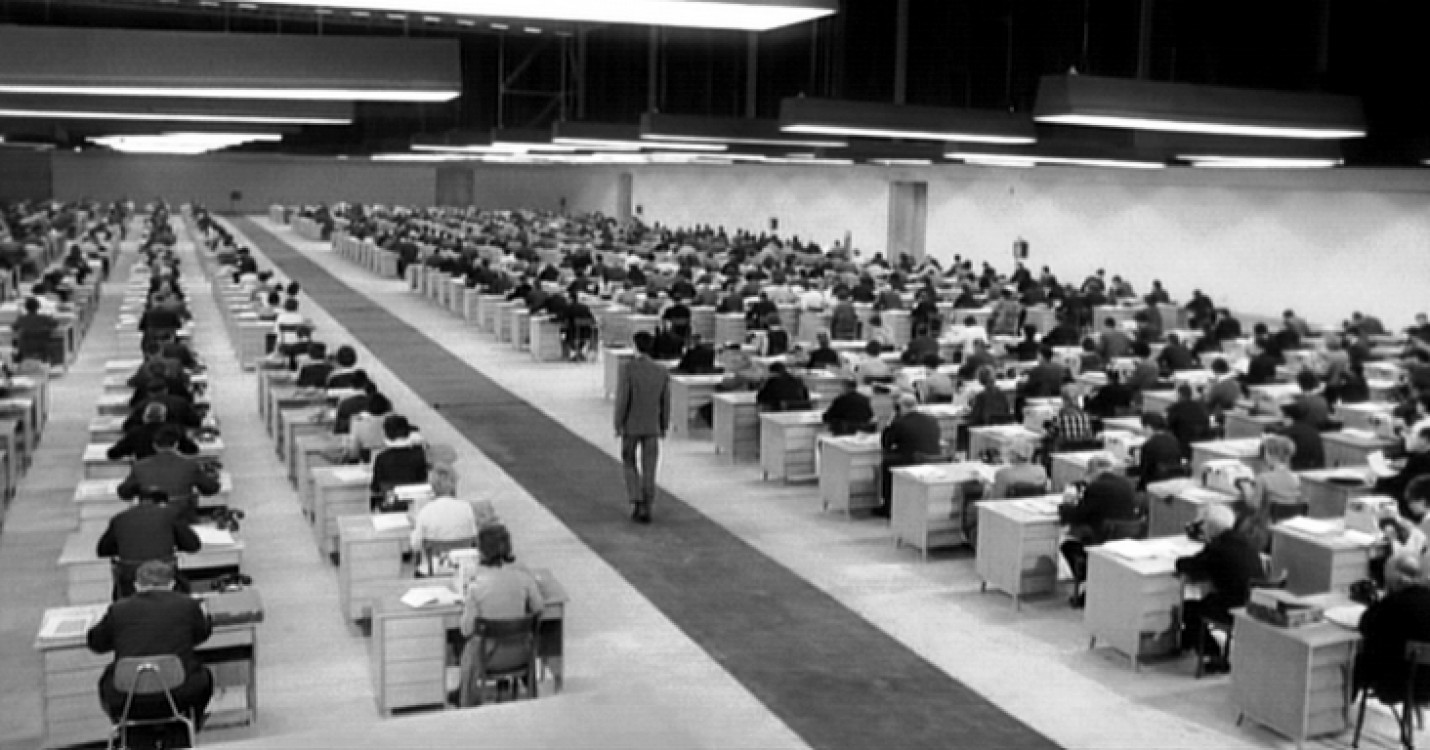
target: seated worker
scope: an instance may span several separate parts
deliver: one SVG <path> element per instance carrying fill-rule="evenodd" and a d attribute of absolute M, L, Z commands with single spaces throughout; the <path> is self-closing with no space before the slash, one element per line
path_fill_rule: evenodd
<path fill-rule="evenodd" d="M 574 288 L 569 292 L 570 300 L 562 316 L 562 337 L 563 359 L 574 361 L 585 361 L 587 352 L 595 335 L 596 321 L 590 307 L 580 300 L 580 291 Z"/>
<path fill-rule="evenodd" d="M 1018 361 L 1032 361 L 1037 360 L 1043 347 L 1039 342 L 1037 338 L 1038 331 L 1035 325 L 1024 325 L 1023 330 L 1024 338 L 1009 350 L 1009 355 Z"/>
<path fill-rule="evenodd" d="M 377 392 L 377 388 L 371 381 L 365 370 L 359 369 L 354 371 L 351 388 L 347 389 L 355 392 L 342 398 L 338 403 L 335 409 L 333 435 L 344 435 L 349 434 L 352 416 L 367 410 L 372 395 Z"/>
<path fill-rule="evenodd" d="M 1020 438 L 1009 442 L 1005 451 L 1009 463 L 996 471 L 989 497 L 994 499 L 1046 494 L 1049 475 L 1042 465 L 1030 462 L 1034 452 L 1032 444 L 1028 440 Z M 1037 488 L 1038 492 L 1032 492 L 1033 488 Z"/>
<path fill-rule="evenodd" d="M 1280 347 L 1273 340 L 1269 339 L 1258 340 L 1254 347 L 1243 381 L 1244 386 L 1265 385 L 1277 382 L 1277 368 L 1284 360 Z"/>
<path fill-rule="evenodd" d="M 134 594 L 135 571 L 145 562 L 159 560 L 175 564 L 177 551 L 196 552 L 202 547 L 199 539 L 189 524 L 179 519 L 163 491 L 144 491 L 138 503 L 111 518 L 96 547 L 96 556 L 110 558 L 113 562 L 114 589 L 113 596 L 116 600 Z M 183 591 L 188 586 L 181 581 Z"/>
<path fill-rule="evenodd" d="M 352 379 L 358 359 L 355 349 L 347 344 L 338 348 L 333 357 L 335 368 L 329 373 L 325 386 L 328 389 L 351 388 Z"/>
<path fill-rule="evenodd" d="M 461 680 L 457 705 L 463 707 L 478 705 L 480 701 L 479 687 L 473 679 L 478 651 L 483 645 L 480 638 L 473 638 L 479 620 L 511 620 L 542 612 L 545 602 L 536 578 L 525 566 L 516 563 L 510 534 L 504 525 L 494 524 L 479 529 L 478 536 L 479 564 L 472 579 L 463 585 L 464 602 L 460 622 L 461 633 L 467 639 L 461 653 Z"/>
<path fill-rule="evenodd" d="M 996 360 L 988 350 L 988 343 L 983 340 L 975 339 L 972 344 L 972 351 L 965 353 L 957 374 L 960 379 L 966 380 L 973 380 L 978 377 L 980 370 L 984 368 L 992 368 L 996 366 Z"/>
<path fill-rule="evenodd" d="M 900 362 L 910 365 L 921 363 L 930 356 L 939 357 L 940 345 L 938 340 L 930 331 L 924 331 L 918 336 L 912 338 L 900 356 Z"/>
<path fill-rule="evenodd" d="M 110 605 L 102 619 L 86 633 L 87 647 L 95 653 L 114 653 L 116 663 L 127 658 L 171 655 L 179 657 L 186 678 L 171 694 L 176 708 L 194 721 L 195 731 L 202 728 L 213 689 L 212 675 L 195 654 L 195 648 L 211 636 L 211 622 L 198 601 L 186 594 L 175 590 L 176 578 L 175 566 L 170 562 L 151 560 L 138 566 L 135 575 L 135 594 Z M 102 674 L 98 687 L 101 704 L 110 721 L 118 721 L 130 696 L 114 685 L 115 664 L 111 664 Z M 134 695 L 128 716 L 133 719 L 161 718 L 170 715 L 171 709 L 167 696 L 160 694 Z M 182 746 L 164 741 L 163 746 Z"/>
<path fill-rule="evenodd" d="M 881 435 L 883 458 L 881 464 L 881 503 L 873 512 L 874 516 L 889 517 L 891 506 L 892 482 L 891 469 L 896 467 L 921 464 L 937 459 L 942 451 L 940 425 L 934 417 L 917 410 L 918 403 L 915 397 L 909 394 L 903 394 L 897 399 L 894 417 Z"/>
<path fill-rule="evenodd" d="M 1178 400 L 1168 407 L 1166 414 L 1167 425 L 1182 447 L 1184 457 L 1190 457 L 1192 443 L 1212 440 L 1210 414 L 1205 403 L 1195 397 L 1191 386 L 1183 382 L 1177 388 Z"/>
<path fill-rule="evenodd" d="M 1301 501 L 1301 480 L 1290 468 L 1296 447 L 1291 439 L 1282 435 L 1271 434 L 1264 437 L 1262 443 L 1262 454 L 1268 469 L 1256 475 L 1250 496 L 1245 498 L 1246 504 L 1250 511 L 1264 515 L 1272 524 L 1299 514 L 1296 507 Z"/>
<path fill-rule="evenodd" d="M 190 394 L 192 390 L 191 380 L 177 361 L 162 357 L 159 352 L 159 345 L 156 341 L 150 345 L 154 352 L 126 382 L 127 386 L 135 390 L 130 403 L 130 409 L 146 398 L 148 386 L 156 382 L 163 383 L 170 392 L 178 394 Z"/>
<path fill-rule="evenodd" d="M 1023 385 L 1023 394 L 1025 398 L 1050 398 L 1058 395 L 1069 375 L 1065 367 L 1053 360 L 1054 352 L 1051 347 L 1043 346 L 1038 348 L 1037 357 L 1038 363 L 1027 374 L 1027 378 Z"/>
<path fill-rule="evenodd" d="M 167 385 L 162 380 L 148 383 L 144 399 L 133 408 L 123 424 L 123 429 L 127 432 L 142 423 L 145 412 L 150 405 L 160 405 L 164 407 L 166 422 L 183 428 L 196 429 L 202 426 L 202 420 L 189 399 L 169 392 Z"/>
<path fill-rule="evenodd" d="M 1120 374 L 1114 369 L 1106 372 L 1107 382 L 1096 390 L 1085 402 L 1085 410 L 1090 414 L 1104 419 L 1123 415 L 1133 411 L 1135 393 L 1122 383 Z"/>
<path fill-rule="evenodd" d="M 209 471 L 196 459 L 179 455 L 178 444 L 184 432 L 172 425 L 164 425 L 153 434 L 154 454 L 133 464 L 128 475 L 116 490 L 120 497 L 127 500 L 156 490 L 162 492 L 168 500 L 175 515 L 185 523 L 192 523 L 197 515 L 197 497 L 215 495 L 221 487 L 218 475 Z"/>
<path fill-rule="evenodd" d="M 1301 392 L 1294 399 L 1294 403 L 1300 404 L 1305 411 L 1303 420 L 1312 426 L 1319 430 L 1325 429 L 1330 420 L 1330 407 L 1325 398 L 1317 392 L 1320 386 L 1319 378 L 1310 369 L 1302 369 L 1297 373 L 1296 381 Z"/>
<path fill-rule="evenodd" d="M 1145 341 L 1136 341 L 1131 346 L 1131 352 L 1137 359 L 1135 366 L 1126 381 L 1126 385 L 1132 390 L 1139 393 L 1143 391 L 1155 389 L 1160 378 L 1160 371 L 1151 356 L 1150 346 Z"/>
<path fill-rule="evenodd" d="M 875 424 L 875 418 L 870 399 L 858 391 L 858 382 L 850 378 L 842 381 L 843 391 L 831 403 L 822 416 L 822 422 L 829 426 L 831 434 L 838 436 L 848 435 L 863 431 L 871 431 Z"/>
<path fill-rule="evenodd" d="M 651 359 L 667 361 L 680 359 L 684 350 L 685 340 L 671 331 L 668 323 L 662 322 L 659 330 L 654 337 L 650 354 Z"/>
<path fill-rule="evenodd" d="M 177 361 L 182 368 L 187 371 L 194 371 L 202 368 L 202 364 L 197 358 L 189 346 L 174 333 L 157 335 L 156 340 L 160 345 L 162 356 L 167 359 Z"/>
<path fill-rule="evenodd" d="M 1370 689 L 1378 700 L 1387 704 L 1398 704 L 1406 701 L 1409 673 L 1405 650 L 1409 641 L 1430 641 L 1430 588 L 1425 579 L 1421 560 L 1414 553 L 1402 552 L 1392 556 L 1385 564 L 1385 595 L 1366 609 L 1359 622 L 1358 629 L 1362 637 L 1355 664 L 1353 684 L 1355 692 Z M 1422 669 L 1417 672 L 1416 697 L 1430 695 L 1430 671 Z"/>
<path fill-rule="evenodd" d="M 113 461 L 128 458 L 141 460 L 155 454 L 154 440 L 159 431 L 167 428 L 167 408 L 162 403 L 151 403 L 146 408 L 142 418 L 142 423 L 126 433 L 106 451 L 107 457 Z M 196 455 L 199 451 L 199 446 L 181 432 L 176 446 L 178 452 L 185 455 Z"/>
<path fill-rule="evenodd" d="M 166 335 L 172 335 L 183 326 L 184 316 L 181 309 L 169 303 L 169 296 L 162 294 L 156 294 L 151 301 L 149 308 L 141 316 L 138 326 L 143 335 L 143 343 L 158 339 Z"/>
<path fill-rule="evenodd" d="M 788 353 L 790 349 L 790 337 L 788 331 L 783 326 L 779 318 L 775 316 L 770 319 L 766 327 L 766 332 L 762 342 L 760 355 L 770 357 L 779 356 Z"/>
<path fill-rule="evenodd" d="M 761 411 L 782 411 L 803 408 L 808 408 L 810 401 L 808 389 L 800 378 L 790 373 L 782 362 L 774 362 L 769 367 L 770 375 L 756 394 L 756 401 Z"/>
<path fill-rule="evenodd" d="M 1042 340 L 1042 346 L 1059 347 L 1066 347 L 1079 346 L 1082 341 L 1082 333 L 1075 316 L 1061 311 L 1057 317 L 1057 324 Z"/>
<path fill-rule="evenodd" d="M 1135 491 L 1131 482 L 1114 471 L 1115 465 L 1111 455 L 1098 454 L 1089 459 L 1085 477 L 1086 485 L 1076 502 L 1062 504 L 1059 508 L 1060 521 L 1068 527 L 1067 538 L 1060 546 L 1060 551 L 1071 568 L 1075 581 L 1079 584 L 1087 579 L 1087 558 L 1086 547 L 1099 545 L 1111 540 L 1109 522 L 1128 521 L 1137 519 Z M 1080 590 L 1069 601 L 1074 608 L 1082 608 L 1086 594 Z"/>
<path fill-rule="evenodd" d="M 1202 598 L 1183 601 L 1180 648 L 1185 651 L 1196 647 L 1199 638 L 1203 638 L 1205 647 L 1202 657 L 1206 660 L 1205 671 L 1214 674 L 1229 671 L 1229 664 L 1215 640 L 1208 634 L 1202 637 L 1207 619 L 1225 623 L 1231 619 L 1230 609 L 1245 606 L 1250 594 L 1251 582 L 1264 575 L 1259 551 L 1235 527 L 1235 515 L 1229 506 L 1221 504 L 1208 504 L 1203 512 L 1202 526 L 1206 539 L 1205 547 L 1195 555 L 1178 559 L 1175 564 L 1176 572 L 1189 581 L 1204 584 Z"/>
<path fill-rule="evenodd" d="M 661 312 L 661 318 L 668 326 L 672 333 L 684 340 L 688 339 L 691 333 L 691 325 L 692 313 L 690 308 L 679 299 L 675 299 L 672 303 Z"/>
<path fill-rule="evenodd" d="M 12 324 L 12 333 L 17 361 L 32 359 L 46 362 L 50 362 L 50 346 L 59 325 L 55 318 L 42 312 L 40 301 L 33 297 L 27 297 L 24 303 L 25 312 L 16 318 Z"/>
<path fill-rule="evenodd" d="M 1169 376 L 1174 372 L 1195 369 L 1199 367 L 1196 355 L 1185 346 L 1176 333 L 1167 335 L 1165 345 L 1155 359 L 1162 373 Z"/>
<path fill-rule="evenodd" d="M 831 338 L 842 341 L 857 340 L 859 336 L 860 322 L 856 311 L 847 293 L 842 293 L 836 296 L 836 301 L 830 310 L 829 330 Z"/>
<path fill-rule="evenodd" d="M 690 337 L 690 345 L 681 358 L 674 371 L 684 374 L 710 374 L 720 371 L 715 362 L 716 354 L 713 346 L 704 340 L 700 334 L 692 333 Z"/>
<path fill-rule="evenodd" d="M 970 400 L 967 422 L 970 427 L 1005 424 L 1012 420 L 1013 411 L 1007 395 L 998 385 L 991 367 L 983 367 L 977 371 L 977 380 L 982 389 Z"/>
<path fill-rule="evenodd" d="M 842 365 L 842 361 L 837 351 L 832 348 L 829 334 L 822 331 L 817 334 L 817 346 L 810 351 L 808 365 L 809 369 L 839 369 Z"/>
<path fill-rule="evenodd" d="M 386 502 L 386 495 L 393 487 L 426 483 L 428 478 L 428 463 L 425 448 L 415 438 L 415 432 L 404 416 L 394 414 L 386 417 L 383 423 L 385 447 L 374 456 L 370 488 L 374 510 L 381 508 Z"/>
<path fill-rule="evenodd" d="M 772 315 L 777 317 L 779 313 L 777 305 L 769 299 L 768 294 L 761 292 L 756 302 L 751 305 L 746 312 L 746 325 L 749 330 L 761 330 L 765 329 Z"/>
<path fill-rule="evenodd" d="M 1128 356 L 1132 353 L 1132 339 L 1119 328 L 1119 324 L 1115 318 L 1109 317 L 1104 319 L 1097 349 L 1098 354 L 1106 361 L 1110 362 L 1115 359 Z"/>
<path fill-rule="evenodd" d="M 1096 437 L 1091 421 L 1079 404 L 1080 394 L 1080 386 L 1075 383 L 1070 383 L 1062 387 L 1060 410 L 1045 426 L 1050 454 L 1094 441 Z"/>
<path fill-rule="evenodd" d="M 298 374 L 296 385 L 300 388 L 322 389 L 327 387 L 328 379 L 335 369 L 334 362 L 328 357 L 326 345 L 322 342 L 310 341 L 305 361 L 303 357 L 298 360 Z"/>
<path fill-rule="evenodd" d="M 1141 418 L 1141 423 L 1148 437 L 1139 450 L 1138 455 L 1139 461 L 1137 491 L 1146 491 L 1148 485 L 1168 479 L 1185 476 L 1186 472 L 1182 457 L 1183 453 L 1182 447 L 1175 436 L 1168 430 L 1165 418 L 1162 414 L 1144 413 Z"/>
<path fill-rule="evenodd" d="M 890 382 L 893 376 L 892 368 L 880 356 L 883 350 L 883 346 L 876 341 L 869 341 L 865 346 L 864 354 L 853 366 L 853 372 L 861 384 L 867 384 L 873 382 Z"/>
<path fill-rule="evenodd" d="M 346 452 L 348 461 L 366 463 L 372 460 L 373 455 L 385 447 L 384 421 L 392 411 L 392 405 L 388 397 L 379 392 L 373 394 L 369 399 L 366 411 L 355 415 L 350 425 L 349 443 L 352 450 Z"/>
<path fill-rule="evenodd" d="M 275 336 L 275 353 L 288 357 L 294 357 L 301 351 L 306 351 L 312 327 L 307 318 L 299 312 L 299 303 L 297 299 L 289 298 L 283 302 L 283 309 L 275 319 L 273 329 Z"/>
<path fill-rule="evenodd" d="M 1239 381 L 1231 374 L 1229 366 L 1224 358 L 1218 357 L 1212 361 L 1211 368 L 1213 375 L 1213 381 L 1205 393 L 1205 402 L 1208 409 L 1215 418 L 1221 419 L 1225 412 L 1236 407 L 1238 400 L 1242 398 L 1243 394 Z"/>
<path fill-rule="evenodd" d="M 1403 503 L 1407 487 L 1418 477 L 1430 475 L 1430 421 L 1422 421 L 1408 429 L 1406 439 L 1407 456 L 1403 467 L 1395 475 L 1379 478 L 1373 489 L 1374 494 L 1388 495 Z"/>
<path fill-rule="evenodd" d="M 428 480 L 432 487 L 434 499 L 422 505 L 415 515 L 410 540 L 412 550 L 420 552 L 425 542 L 452 542 L 462 540 L 476 540 L 478 528 L 496 522 L 495 511 L 489 501 L 482 501 L 479 505 L 457 498 L 457 476 L 455 470 L 446 465 L 437 465 L 430 470 Z"/>
<path fill-rule="evenodd" d="M 1284 425 L 1275 431 L 1290 439 L 1295 447 L 1291 461 L 1291 470 L 1302 471 L 1325 468 L 1324 442 L 1318 429 L 1311 424 L 1306 418 L 1307 411 L 1304 405 L 1299 403 L 1291 403 L 1282 407 Z"/>
<path fill-rule="evenodd" d="M 957 389 L 952 377 L 940 369 L 943 364 L 937 355 L 929 355 L 923 360 L 922 365 L 927 371 L 926 375 L 923 380 L 918 383 L 916 390 L 922 403 L 951 403 L 955 398 Z"/>

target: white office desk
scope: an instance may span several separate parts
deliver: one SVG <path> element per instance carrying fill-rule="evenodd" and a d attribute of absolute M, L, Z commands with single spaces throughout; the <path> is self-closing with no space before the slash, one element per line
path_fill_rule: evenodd
<path fill-rule="evenodd" d="M 1058 507 L 1062 499 L 1059 494 L 1042 497 L 983 501 L 978 503 L 978 541 L 975 564 L 982 591 L 991 586 L 1010 595 L 1015 610 L 1019 609 L 1023 596 L 1053 592 L 1056 586 L 1059 567 L 1059 527 Z"/>
<path fill-rule="evenodd" d="M 1089 648 L 1095 648 L 1100 641 L 1128 655 L 1135 670 L 1141 658 L 1172 653 L 1179 645 L 1182 583 L 1175 571 L 1175 559 L 1196 554 L 1203 546 L 1182 535 L 1141 540 L 1125 540 L 1089 548 L 1084 624 L 1090 635 Z M 1119 550 L 1127 550 L 1131 556 L 1120 555 Z"/>
<path fill-rule="evenodd" d="M 977 462 L 898 467 L 892 470 L 891 525 L 896 546 L 906 544 L 919 548 L 925 558 L 932 547 L 966 545 L 963 491 L 967 482 L 977 482 L 985 486 L 991 485 L 997 467 Z"/>

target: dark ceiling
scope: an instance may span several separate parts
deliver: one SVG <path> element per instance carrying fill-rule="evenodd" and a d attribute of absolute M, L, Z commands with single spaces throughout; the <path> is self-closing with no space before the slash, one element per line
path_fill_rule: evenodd
<path fill-rule="evenodd" d="M 1133 78 L 1141 65 L 1152 80 L 1351 94 L 1363 98 L 1371 136 L 1345 145 L 1349 164 L 1415 164 L 1430 138 L 1430 123 L 1411 83 L 1430 71 L 1423 38 L 1430 11 L 1424 3 L 1333 0 L 909 0 L 907 103 L 1030 111 L 1040 75 L 1068 71 Z M 460 27 L 454 18 L 393 17 L 378 12 L 361 19 L 344 9 L 321 14 L 310 8 L 243 7 L 206 0 L 0 0 L 0 23 L 301 34 L 447 36 L 462 40 L 463 97 L 446 104 L 360 104 L 353 126 L 308 129 L 285 139 L 283 151 L 354 153 L 403 148 L 414 133 L 548 125 L 559 118 L 633 122 L 652 104 L 666 114 L 745 115 L 749 36 L 740 32 L 510 23 L 504 31 L 492 28 L 493 18 Z M 843 0 L 840 14 L 827 20 L 758 35 L 756 114 L 775 118 L 781 99 L 798 94 L 891 102 L 895 85 L 897 0 Z M 652 38 L 657 41 L 655 92 L 649 87 Z M 499 95 L 499 81 L 506 76 L 511 93 Z"/>

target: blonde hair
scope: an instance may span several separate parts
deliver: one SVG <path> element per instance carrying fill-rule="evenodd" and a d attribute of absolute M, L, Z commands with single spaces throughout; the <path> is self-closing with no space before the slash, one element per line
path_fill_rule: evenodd
<path fill-rule="evenodd" d="M 440 497 L 447 496 L 455 496 L 457 490 L 458 480 L 457 474 L 451 466 L 444 464 L 436 464 L 429 469 L 428 482 L 432 487 L 435 495 Z"/>

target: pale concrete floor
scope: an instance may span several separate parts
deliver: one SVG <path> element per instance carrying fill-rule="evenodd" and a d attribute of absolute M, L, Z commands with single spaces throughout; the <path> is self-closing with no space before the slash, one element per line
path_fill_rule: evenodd
<path fill-rule="evenodd" d="M 838 600 L 1006 710 L 1065 746 L 1096 748 L 1188 747 L 1288 747 L 1293 744 L 1248 722 L 1238 728 L 1227 677 L 1193 680 L 1191 659 L 1152 664 L 1133 674 L 1125 658 L 1107 649 L 1089 651 L 1080 615 L 1067 607 L 1062 596 L 1029 602 L 1017 613 L 1003 594 L 981 594 L 970 553 L 940 553 L 923 563 L 915 551 L 895 549 L 886 525 L 872 520 L 848 521 L 820 513 L 817 488 L 761 482 L 757 465 L 735 465 L 715 455 L 709 440 L 670 440 L 663 451 L 662 486 Z M 407 291 L 402 281 L 377 278 L 334 255 L 325 243 L 309 242 L 260 218 L 260 223 L 356 290 L 411 324 L 486 375 L 614 456 L 618 446 L 610 436 L 609 403 L 601 398 L 601 366 L 536 362 Z M 1365 747 L 1395 747 L 1388 713 L 1369 718 Z M 496 501 L 504 515 L 511 506 L 510 480 L 500 476 Z M 1338 748 L 1349 742 L 1349 735 L 1308 743 Z"/>

